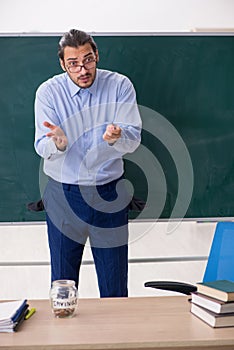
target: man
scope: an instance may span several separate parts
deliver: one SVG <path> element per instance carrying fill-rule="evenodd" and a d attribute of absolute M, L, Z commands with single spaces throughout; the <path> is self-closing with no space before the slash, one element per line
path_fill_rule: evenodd
<path fill-rule="evenodd" d="M 88 237 L 90 242 L 98 279 L 98 283 L 101 297 L 126 297 L 128 293 L 127 285 L 128 259 L 128 206 L 130 199 L 123 183 L 123 155 L 136 149 L 140 143 L 141 121 L 137 107 L 135 91 L 129 79 L 121 74 L 96 68 L 99 58 L 97 46 L 92 37 L 86 33 L 78 30 L 72 29 L 60 39 L 58 53 L 61 66 L 65 73 L 55 76 L 42 84 L 37 90 L 35 102 L 35 148 L 37 153 L 44 158 L 44 171 L 49 179 L 43 197 L 46 214 L 51 261 L 51 279 L 71 279 L 75 281 L 78 287 L 79 272 L 84 246 Z"/>

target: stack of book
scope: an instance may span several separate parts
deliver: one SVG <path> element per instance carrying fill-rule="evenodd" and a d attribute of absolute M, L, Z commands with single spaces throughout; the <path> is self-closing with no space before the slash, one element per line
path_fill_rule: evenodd
<path fill-rule="evenodd" d="M 202 320 L 208 324 L 213 327 L 229 327 L 234 326 L 234 282 L 226 280 L 216 280 L 218 281 L 209 282 L 197 283 L 197 292 L 192 293 L 191 306 L 191 312 Z"/>
<path fill-rule="evenodd" d="M 0 332 L 14 332 L 18 330 L 20 325 L 24 321 L 25 317 L 28 312 L 28 309 L 29 305 L 27 304 L 27 300 L 17 300 L 19 301 L 1 302 L 0 305 Z"/>

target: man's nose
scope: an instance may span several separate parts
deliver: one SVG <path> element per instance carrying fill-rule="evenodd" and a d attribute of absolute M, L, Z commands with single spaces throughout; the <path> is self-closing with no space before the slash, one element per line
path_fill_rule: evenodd
<path fill-rule="evenodd" d="M 80 66 L 81 69 L 80 70 L 81 74 L 83 72 L 85 72 L 88 70 L 83 66 L 85 65 Z"/>

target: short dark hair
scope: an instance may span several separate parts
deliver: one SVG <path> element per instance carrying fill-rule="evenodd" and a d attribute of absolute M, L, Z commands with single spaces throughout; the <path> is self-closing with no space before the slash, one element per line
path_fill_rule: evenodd
<path fill-rule="evenodd" d="M 58 50 L 58 54 L 59 58 L 63 60 L 64 58 L 64 51 L 65 47 L 69 46 L 72 47 L 78 47 L 84 45 L 88 42 L 90 44 L 95 54 L 97 50 L 97 46 L 93 39 L 90 35 L 85 32 L 79 30 L 73 29 L 72 29 L 68 32 L 64 33 L 59 42 Z"/>

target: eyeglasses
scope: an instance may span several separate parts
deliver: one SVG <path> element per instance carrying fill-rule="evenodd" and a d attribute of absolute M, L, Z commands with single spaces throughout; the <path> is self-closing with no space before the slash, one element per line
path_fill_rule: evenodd
<path fill-rule="evenodd" d="M 70 73 L 79 73 L 82 69 L 84 66 L 85 70 L 89 70 L 95 67 L 96 63 L 96 59 L 94 58 L 87 58 L 84 62 L 84 64 L 83 65 L 79 65 L 77 61 L 72 61 L 68 63 L 67 67 Z"/>

